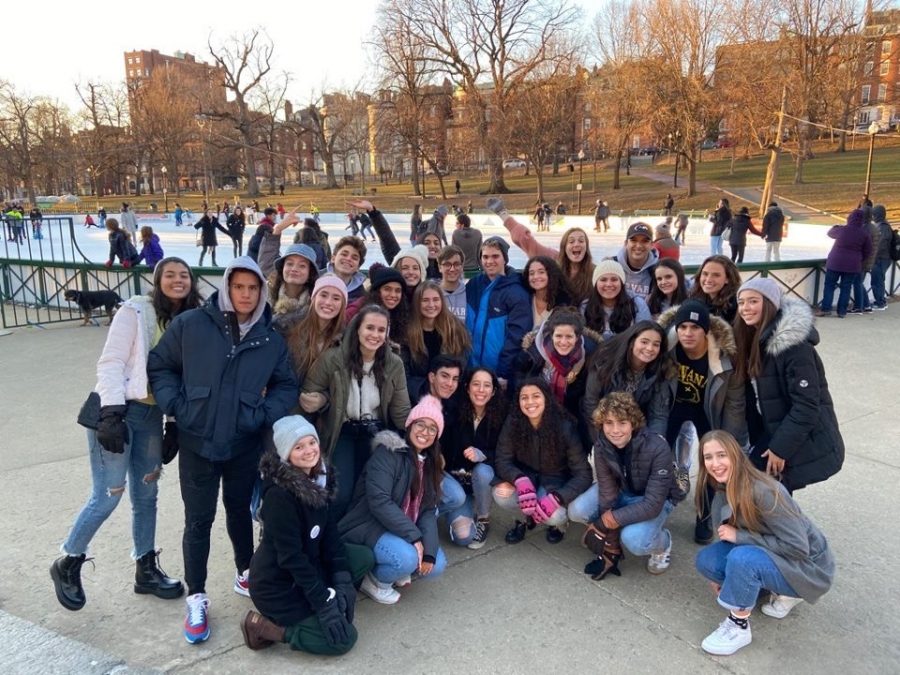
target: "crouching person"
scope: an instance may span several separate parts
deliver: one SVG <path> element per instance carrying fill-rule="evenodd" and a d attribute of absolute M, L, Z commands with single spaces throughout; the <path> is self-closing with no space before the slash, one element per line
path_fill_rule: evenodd
<path fill-rule="evenodd" d="M 494 500 L 502 508 L 519 512 L 525 520 L 516 520 L 514 527 L 506 533 L 506 543 L 514 544 L 523 541 L 526 531 L 540 524 L 547 525 L 546 540 L 554 545 L 563 539 L 568 519 L 566 505 L 585 490 L 591 483 L 590 467 L 577 431 L 576 423 L 551 393 L 548 385 L 541 377 L 523 381 L 497 442 L 495 468 L 501 481 L 493 489 Z"/>
<path fill-rule="evenodd" d="M 623 548 L 637 556 L 649 556 L 646 569 L 653 574 L 661 574 L 669 568 L 672 543 L 671 533 L 664 526 L 674 507 L 685 495 L 676 485 L 674 478 L 674 456 L 665 439 L 645 428 L 645 417 L 631 394 L 616 392 L 603 397 L 592 415 L 592 422 L 600 431 L 594 450 L 594 461 L 597 484 L 573 501 L 569 509 L 569 519 L 589 524 L 582 543 L 599 557 L 587 565 L 584 571 L 595 580 L 601 580 L 611 573 L 621 577 L 618 565 L 623 556 Z"/>
<path fill-rule="evenodd" d="M 413 575 L 433 578 L 443 573 L 447 563 L 445 555 L 439 547 L 437 523 L 437 507 L 441 497 L 442 468 L 438 439 L 443 431 L 444 423 L 440 400 L 428 394 L 410 411 L 405 423 L 405 439 L 391 431 L 378 431 L 372 442 L 373 451 L 356 486 L 350 509 L 339 523 L 339 529 L 346 542 L 363 545 L 373 550 L 376 567 L 363 578 L 360 590 L 378 603 L 394 605 L 400 598 L 400 593 L 394 588 L 408 586 Z"/>
<path fill-rule="evenodd" d="M 700 550 L 695 561 L 697 571 L 711 582 L 719 604 L 730 612 L 718 628 L 701 642 L 702 650 L 715 655 L 731 655 L 751 642 L 750 615 L 763 590 L 770 591 L 769 599 L 761 608 L 762 614 L 775 619 L 783 619 L 803 600 L 814 603 L 831 588 L 835 572 L 835 560 L 825 537 L 801 510 L 783 485 L 754 467 L 732 435 L 720 430 L 713 430 L 700 439 L 701 462 L 698 477 L 698 486 L 709 484 L 715 491 L 711 509 L 714 523 L 719 523 L 717 533 L 720 540 Z M 698 489 L 697 508 L 701 510 L 703 492 Z"/>
<path fill-rule="evenodd" d="M 339 655 L 348 652 L 357 641 L 357 631 L 353 623 L 358 584 L 375 563 L 369 548 L 340 542 L 333 504 L 333 475 L 325 464 L 314 427 L 301 415 L 282 417 L 273 425 L 273 440 L 277 454 L 266 453 L 259 464 L 263 482 L 260 516 L 262 523 L 262 540 L 250 563 L 250 597 L 259 612 L 248 610 L 241 625 L 246 646 L 255 651 L 277 642 L 286 642 L 295 650 L 324 655 Z"/>

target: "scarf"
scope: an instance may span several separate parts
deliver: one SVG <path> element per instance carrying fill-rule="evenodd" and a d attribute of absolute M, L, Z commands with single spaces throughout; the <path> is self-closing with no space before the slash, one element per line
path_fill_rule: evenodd
<path fill-rule="evenodd" d="M 419 478 L 420 489 L 417 495 L 413 496 L 409 490 L 405 497 L 402 506 L 402 510 L 413 523 L 417 523 L 424 493 L 424 456 L 417 453 L 415 463 Z"/>
<path fill-rule="evenodd" d="M 301 311 L 308 307 L 310 301 L 308 289 L 304 288 L 300 295 L 296 298 L 292 298 L 286 294 L 286 285 L 283 283 L 279 289 L 278 297 L 273 308 L 273 313 L 279 315 L 289 314 Z"/>
<path fill-rule="evenodd" d="M 552 344 L 552 335 L 547 335 L 543 341 L 543 348 L 551 368 L 545 369 L 545 375 L 554 396 L 560 404 L 564 403 L 566 387 L 576 379 L 584 363 L 584 338 L 580 338 L 574 349 L 567 355 L 563 356 L 558 354 Z"/>

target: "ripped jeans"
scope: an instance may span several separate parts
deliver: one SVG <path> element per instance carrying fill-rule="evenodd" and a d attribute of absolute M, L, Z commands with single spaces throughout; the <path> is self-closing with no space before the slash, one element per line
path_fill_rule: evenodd
<path fill-rule="evenodd" d="M 137 559 L 155 548 L 158 482 L 162 465 L 161 460 L 163 424 L 161 408 L 128 400 L 125 420 L 129 430 L 129 441 L 122 454 L 110 453 L 101 446 L 94 430 L 87 429 L 88 444 L 92 478 L 92 492 L 87 502 L 82 508 L 62 548 L 67 555 L 85 555 L 90 542 L 101 526 L 118 505 L 127 486 L 132 505 L 132 530 L 133 544 L 132 557 Z"/>

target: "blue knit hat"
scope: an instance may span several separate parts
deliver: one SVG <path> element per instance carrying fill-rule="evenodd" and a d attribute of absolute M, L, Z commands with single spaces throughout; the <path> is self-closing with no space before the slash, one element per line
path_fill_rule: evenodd
<path fill-rule="evenodd" d="M 280 257 L 275 260 L 275 267 L 280 275 L 283 274 L 283 268 L 286 258 L 293 255 L 301 256 L 309 262 L 311 269 L 317 269 L 317 260 L 315 251 L 311 247 L 306 244 L 299 243 L 290 245 Z"/>

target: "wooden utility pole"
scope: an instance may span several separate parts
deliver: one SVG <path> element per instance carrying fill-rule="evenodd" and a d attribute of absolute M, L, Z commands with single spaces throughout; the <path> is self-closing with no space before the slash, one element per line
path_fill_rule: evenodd
<path fill-rule="evenodd" d="M 786 103 L 786 85 L 783 88 L 780 110 L 778 116 L 778 122 L 776 136 L 771 152 L 769 161 L 759 209 L 759 217 L 764 216 L 770 202 L 774 193 L 774 188 L 777 177 L 777 172 L 781 149 Z"/>

